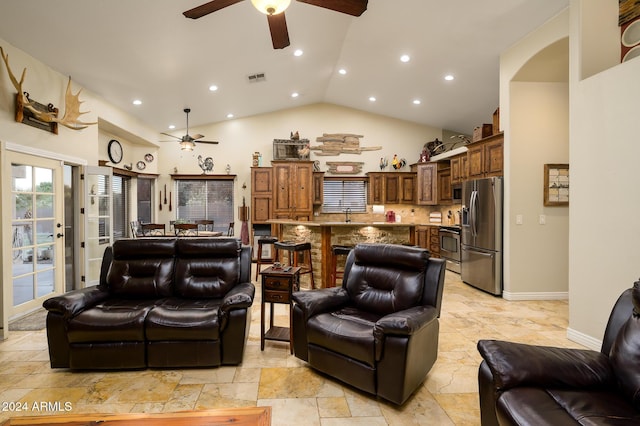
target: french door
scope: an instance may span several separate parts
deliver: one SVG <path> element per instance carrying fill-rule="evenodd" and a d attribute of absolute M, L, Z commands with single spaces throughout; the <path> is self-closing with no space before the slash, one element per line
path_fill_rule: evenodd
<path fill-rule="evenodd" d="M 39 307 L 46 298 L 64 292 L 64 230 L 63 201 L 64 200 L 62 162 L 17 152 L 7 151 L 7 160 L 10 165 L 4 177 L 10 189 L 11 222 L 2 230 L 10 237 L 4 241 L 5 247 L 10 255 L 3 258 L 4 282 L 12 284 L 5 287 L 4 309 L 8 310 L 8 318 L 15 317 Z M 3 202 L 7 203 L 7 197 L 3 197 Z"/>

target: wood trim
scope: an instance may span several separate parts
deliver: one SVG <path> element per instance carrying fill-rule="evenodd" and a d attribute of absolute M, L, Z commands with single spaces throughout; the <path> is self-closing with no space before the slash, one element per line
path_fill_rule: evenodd
<path fill-rule="evenodd" d="M 171 178 L 174 180 L 235 180 L 238 175 L 223 174 L 225 175 L 219 174 L 214 175 L 202 174 L 170 174 Z"/>
<path fill-rule="evenodd" d="M 120 168 L 110 165 L 108 161 L 103 160 L 99 160 L 98 165 L 102 167 L 111 167 L 115 175 L 144 178 L 157 178 L 160 174 L 145 173 L 141 173 L 130 170 Z"/>
<path fill-rule="evenodd" d="M 356 176 L 358 177 L 352 176 L 326 176 L 325 174 L 324 179 L 326 181 L 362 181 L 367 182 L 369 177 L 365 176 Z"/>

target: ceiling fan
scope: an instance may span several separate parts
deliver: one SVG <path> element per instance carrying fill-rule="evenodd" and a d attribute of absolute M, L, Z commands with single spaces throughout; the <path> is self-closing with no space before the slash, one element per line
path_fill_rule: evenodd
<path fill-rule="evenodd" d="M 180 141 L 180 146 L 183 151 L 192 151 L 195 147 L 195 142 L 209 144 L 218 144 L 218 141 L 213 141 L 199 140 L 204 137 L 204 135 L 198 134 L 192 135 L 194 136 L 189 135 L 189 114 L 191 111 L 190 107 L 183 110 L 186 114 L 186 134 L 181 137 L 162 132 L 161 134 L 174 138 Z"/>
<path fill-rule="evenodd" d="M 266 14 L 271 34 L 272 41 L 274 49 L 282 49 L 290 45 L 289 37 L 284 12 L 292 0 L 251 0 L 252 4 L 260 11 Z M 336 11 L 354 16 L 359 16 L 366 11 L 368 0 L 297 0 L 297 1 Z M 240 2 L 244 0 L 213 0 L 184 12 L 183 15 L 188 18 L 195 19 L 202 17 L 226 7 Z"/>

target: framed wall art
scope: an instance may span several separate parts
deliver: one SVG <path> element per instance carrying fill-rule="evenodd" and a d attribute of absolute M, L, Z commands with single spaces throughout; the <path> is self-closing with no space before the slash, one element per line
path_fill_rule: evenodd
<path fill-rule="evenodd" d="M 569 201 L 570 184 L 569 175 L 569 164 L 544 164 L 544 206 L 569 206 Z"/>

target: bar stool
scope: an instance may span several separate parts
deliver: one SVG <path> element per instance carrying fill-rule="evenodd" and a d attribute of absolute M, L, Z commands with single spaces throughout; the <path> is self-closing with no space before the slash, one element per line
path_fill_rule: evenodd
<path fill-rule="evenodd" d="M 311 242 L 280 241 L 274 243 L 274 248 L 278 250 L 289 251 L 288 259 L 289 266 L 301 266 L 300 275 L 311 274 L 311 289 L 315 288 L 313 273 L 311 246 Z M 300 253 L 302 255 L 304 260 L 305 254 L 308 258 L 308 263 L 299 263 L 299 257 Z"/>
<path fill-rule="evenodd" d="M 260 272 L 261 266 L 263 264 L 270 264 L 276 262 L 278 258 L 278 253 L 274 246 L 269 258 L 262 258 L 262 252 L 264 244 L 270 244 L 272 245 L 278 241 L 278 238 L 271 236 L 262 236 L 257 239 L 258 247 L 256 262 L 256 281 L 258 280 L 258 276 Z"/>
<path fill-rule="evenodd" d="M 338 256 L 344 256 L 346 261 L 346 256 L 353 250 L 354 246 L 332 245 L 331 270 L 332 270 L 331 281 L 331 286 L 334 287 L 337 285 L 337 279 L 340 278 L 342 279 L 344 276 L 344 269 L 338 271 L 337 264 Z"/>

